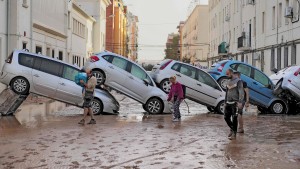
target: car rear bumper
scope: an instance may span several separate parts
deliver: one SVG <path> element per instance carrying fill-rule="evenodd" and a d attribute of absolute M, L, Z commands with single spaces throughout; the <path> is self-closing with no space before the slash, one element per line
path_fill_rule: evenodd
<path fill-rule="evenodd" d="M 284 90 L 288 90 L 291 94 L 299 99 L 300 99 L 300 89 L 292 84 L 293 83 L 288 82 L 287 83 L 283 83 L 282 87 Z"/>
<path fill-rule="evenodd" d="M 15 76 L 15 75 L 9 73 L 3 72 L 1 72 L 0 75 L 0 82 L 6 85 L 9 85 L 10 81 L 11 83 L 12 78 L 16 77 Z"/>

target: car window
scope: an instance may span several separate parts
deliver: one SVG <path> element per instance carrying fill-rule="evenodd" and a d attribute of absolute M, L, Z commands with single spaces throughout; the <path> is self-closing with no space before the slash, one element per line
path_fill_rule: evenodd
<path fill-rule="evenodd" d="M 61 71 L 62 65 L 63 64 L 50 60 L 46 59 L 42 59 L 42 62 L 40 67 L 40 71 L 44 71 L 43 72 L 58 76 L 59 76 Z"/>
<path fill-rule="evenodd" d="M 75 82 L 75 77 L 80 71 L 77 69 L 70 66 L 64 65 L 63 74 L 62 78 L 63 77 L 64 78 Z"/>
<path fill-rule="evenodd" d="M 236 70 L 237 69 L 237 65 L 239 64 L 232 64 L 230 65 L 231 69 Z"/>
<path fill-rule="evenodd" d="M 185 75 L 194 79 L 195 79 L 196 71 L 196 69 L 190 66 L 182 64 L 180 68 L 180 71 L 179 72 Z"/>
<path fill-rule="evenodd" d="M 179 63 L 176 63 L 170 68 L 176 71 L 178 71 L 178 69 L 180 65 Z"/>
<path fill-rule="evenodd" d="M 251 67 L 243 64 L 239 64 L 241 65 L 238 65 L 237 70 L 238 71 L 242 74 L 246 76 L 250 77 L 251 73 Z"/>
<path fill-rule="evenodd" d="M 144 80 L 147 79 L 151 84 L 152 86 L 152 81 L 145 71 L 136 65 L 132 64 L 131 70 L 130 73 L 137 78 L 142 79 L 140 80 Z"/>
<path fill-rule="evenodd" d="M 112 64 L 124 70 L 126 70 L 127 62 L 126 60 L 119 57 L 117 57 L 115 56 L 112 61 Z"/>
<path fill-rule="evenodd" d="M 42 58 L 36 57 L 33 65 L 33 69 L 39 70 L 42 62 Z"/>
<path fill-rule="evenodd" d="M 268 86 L 269 85 L 269 81 L 268 77 L 264 74 L 257 70 L 255 70 L 254 73 L 254 80 L 258 81 L 260 83 L 265 86 Z"/>
<path fill-rule="evenodd" d="M 33 65 L 34 61 L 34 57 L 31 56 L 26 54 L 20 53 L 19 56 L 19 64 L 24 66 L 29 67 L 31 68 Z"/>
<path fill-rule="evenodd" d="M 106 60 L 106 61 L 111 62 L 110 59 L 112 56 L 108 55 L 106 55 L 102 57 Z"/>
<path fill-rule="evenodd" d="M 218 85 L 216 83 L 214 79 L 213 81 L 213 78 L 206 73 L 200 70 L 198 70 L 198 75 L 197 80 L 200 81 L 200 82 L 212 87 L 212 88 L 219 89 Z"/>

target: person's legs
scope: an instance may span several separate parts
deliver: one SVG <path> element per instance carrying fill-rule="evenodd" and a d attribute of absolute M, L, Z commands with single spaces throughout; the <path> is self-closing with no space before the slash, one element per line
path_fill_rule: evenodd
<path fill-rule="evenodd" d="M 243 124 L 243 109 L 239 109 L 238 112 L 238 128 L 237 132 L 240 133 L 244 133 Z"/>
<path fill-rule="evenodd" d="M 178 100 L 177 99 L 174 103 L 174 119 L 179 120 L 180 116 L 180 109 L 179 111 L 180 101 Z"/>
<path fill-rule="evenodd" d="M 233 124 L 231 120 L 232 112 L 232 106 L 228 104 L 226 104 L 224 115 L 224 118 L 227 124 L 232 131 L 233 129 Z"/>
<path fill-rule="evenodd" d="M 78 123 L 81 124 L 85 124 L 85 119 L 88 113 L 88 108 L 84 107 L 84 114 L 83 119 Z"/>

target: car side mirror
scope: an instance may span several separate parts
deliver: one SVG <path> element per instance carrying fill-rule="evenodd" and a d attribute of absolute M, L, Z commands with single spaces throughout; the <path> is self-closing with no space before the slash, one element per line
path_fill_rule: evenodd
<path fill-rule="evenodd" d="M 148 79 L 145 79 L 143 80 L 145 85 L 148 86 L 150 83 Z"/>
<path fill-rule="evenodd" d="M 269 85 L 266 85 L 266 88 L 272 89 L 272 85 L 271 84 L 267 84 Z"/>
<path fill-rule="evenodd" d="M 272 69 L 272 70 L 275 74 L 278 73 L 278 69 L 276 68 Z"/>

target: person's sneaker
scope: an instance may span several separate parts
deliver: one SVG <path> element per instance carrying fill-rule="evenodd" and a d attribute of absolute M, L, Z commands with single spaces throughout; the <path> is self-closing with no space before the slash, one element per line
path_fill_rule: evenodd
<path fill-rule="evenodd" d="M 91 119 L 89 123 L 87 124 L 96 124 L 96 123 L 95 119 Z"/>
<path fill-rule="evenodd" d="M 244 133 L 244 129 L 238 129 L 237 133 Z"/>
<path fill-rule="evenodd" d="M 171 121 L 175 122 L 179 122 L 179 119 L 177 118 L 175 118 Z"/>
<path fill-rule="evenodd" d="M 78 124 L 84 125 L 85 124 L 85 120 L 83 118 Z"/>
<path fill-rule="evenodd" d="M 227 138 L 230 140 L 235 140 L 236 138 L 236 133 L 234 133 L 229 137 Z"/>
<path fill-rule="evenodd" d="M 230 132 L 228 136 L 229 139 L 233 134 L 234 133 L 231 129 Z"/>

